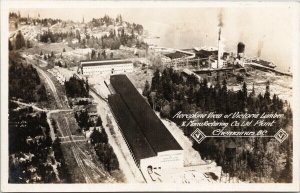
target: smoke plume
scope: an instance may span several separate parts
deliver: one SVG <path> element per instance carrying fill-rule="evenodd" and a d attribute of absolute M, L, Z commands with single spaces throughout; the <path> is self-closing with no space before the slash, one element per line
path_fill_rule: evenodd
<path fill-rule="evenodd" d="M 258 44 L 257 57 L 260 58 L 262 49 L 263 47 L 263 41 L 259 41 Z"/>
<path fill-rule="evenodd" d="M 223 27 L 224 23 L 223 22 L 223 9 L 220 9 L 218 16 L 218 22 L 219 20 L 218 25 L 218 27 Z"/>

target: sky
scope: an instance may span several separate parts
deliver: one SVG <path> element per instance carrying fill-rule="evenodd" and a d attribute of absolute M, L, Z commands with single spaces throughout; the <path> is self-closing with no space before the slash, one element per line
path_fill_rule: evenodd
<path fill-rule="evenodd" d="M 261 59 L 269 60 L 275 63 L 280 71 L 288 71 L 293 59 L 293 41 L 296 39 L 293 36 L 293 14 L 290 6 L 287 4 L 275 7 L 225 7 L 221 8 L 217 7 L 187 7 L 183 8 L 177 7 L 147 8 L 143 7 L 137 8 L 85 8 L 81 9 L 77 8 L 68 8 L 14 9 L 11 11 L 20 11 L 22 16 L 31 16 L 36 17 L 39 13 L 41 17 L 52 18 L 59 18 L 65 20 L 82 21 L 83 16 L 87 22 L 92 19 L 101 17 L 105 14 L 115 18 L 118 14 L 122 14 L 123 20 L 136 23 L 142 24 L 147 31 L 152 35 L 161 37 L 156 42 L 161 46 L 180 48 L 188 48 L 204 46 L 217 46 L 219 16 L 222 12 L 222 37 L 224 41 L 226 51 L 236 51 L 237 43 L 241 41 L 246 44 L 245 54 L 250 57 L 256 56 L 260 46 L 261 50 Z"/>

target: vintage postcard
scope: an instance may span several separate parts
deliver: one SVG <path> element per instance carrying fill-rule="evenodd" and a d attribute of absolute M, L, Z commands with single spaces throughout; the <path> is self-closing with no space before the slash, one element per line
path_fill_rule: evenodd
<path fill-rule="evenodd" d="M 299 55 L 300 19 L 299 4 L 295 2 L 245 2 L 162 1 L 18 1 L 1 1 L 1 191 L 13 192 L 44 191 L 246 191 L 299 191 L 299 112 L 300 108 L 299 93 Z"/>

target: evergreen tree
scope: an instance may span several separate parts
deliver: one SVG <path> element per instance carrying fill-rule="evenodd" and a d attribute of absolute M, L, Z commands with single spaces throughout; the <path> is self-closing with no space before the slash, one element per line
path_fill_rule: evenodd
<path fill-rule="evenodd" d="M 9 51 L 13 50 L 13 47 L 11 41 L 9 39 L 9 44 L 8 48 L 9 46 Z"/>
<path fill-rule="evenodd" d="M 267 81 L 266 86 L 266 90 L 264 95 L 264 99 L 265 99 L 267 103 L 270 103 L 270 99 L 271 101 L 270 96 L 270 83 L 271 82 Z"/>
<path fill-rule="evenodd" d="M 15 29 L 18 29 L 18 21 L 15 21 Z"/>
<path fill-rule="evenodd" d="M 103 58 L 106 59 L 106 53 L 105 48 L 102 53 Z"/>
<path fill-rule="evenodd" d="M 283 170 L 282 171 L 279 178 L 280 182 L 287 183 L 291 183 L 293 179 L 293 175 L 291 174 L 293 174 L 292 163 L 291 147 L 287 147 L 286 149 L 287 153 L 286 159 L 286 163 Z"/>
<path fill-rule="evenodd" d="M 150 92 L 150 85 L 148 81 L 149 80 L 146 80 L 144 88 L 143 93 L 144 96 L 148 96 Z"/>
<path fill-rule="evenodd" d="M 165 103 L 167 104 L 164 104 L 160 112 L 161 116 L 164 118 L 170 118 L 171 107 L 170 106 L 169 102 Z"/>
<path fill-rule="evenodd" d="M 21 31 L 22 30 L 19 30 L 16 36 L 16 40 L 15 45 L 16 43 L 16 49 L 20 49 L 25 46 L 25 40 L 23 35 Z"/>
<path fill-rule="evenodd" d="M 100 116 L 97 117 L 96 126 L 102 126 L 102 121 Z"/>
<path fill-rule="evenodd" d="M 255 95 L 255 87 L 253 82 L 251 95 L 253 98 Z"/>
<path fill-rule="evenodd" d="M 101 130 L 102 138 L 102 143 L 103 143 L 107 144 L 108 142 L 108 136 L 105 130 L 105 129 L 102 128 Z"/>
<path fill-rule="evenodd" d="M 91 144 L 94 145 L 98 143 L 102 143 L 102 139 L 101 141 L 102 136 L 100 132 L 97 130 L 95 128 L 90 136 Z"/>
<path fill-rule="evenodd" d="M 227 81 L 224 79 L 222 83 L 222 92 L 225 93 L 227 92 Z"/>
<path fill-rule="evenodd" d="M 245 101 L 247 98 L 247 85 L 245 81 L 243 84 L 242 90 Z"/>
<path fill-rule="evenodd" d="M 160 71 L 157 69 L 154 73 L 152 80 L 151 90 L 153 91 L 158 89 L 160 84 L 161 84 L 160 81 Z"/>
<path fill-rule="evenodd" d="M 270 84 L 268 80 L 266 87 L 266 93 L 255 95 L 255 89 L 253 83 L 252 91 L 249 97 L 246 81 L 237 92 L 227 89 L 227 84 L 225 80 L 220 84 L 218 81 L 215 86 L 208 87 L 207 79 L 197 83 L 193 77 L 189 77 L 183 80 L 180 73 L 177 77 L 176 73 L 169 69 L 165 69 L 161 76 L 159 70 L 155 71 L 152 80 L 151 91 L 148 97 L 149 102 L 153 109 L 160 112 L 162 117 L 169 118 L 177 124 L 182 124 L 182 120 L 171 119 L 179 110 L 185 113 L 192 113 L 197 111 L 206 112 L 228 113 L 237 112 L 242 112 L 259 113 L 271 111 L 285 114 L 285 118 L 278 120 L 277 124 L 273 129 L 285 128 L 292 123 L 292 112 L 288 104 L 283 102 L 275 93 L 271 100 L 270 95 Z M 248 180 L 251 182 L 262 182 L 266 180 L 278 182 L 292 182 L 292 163 L 291 159 L 292 147 L 285 145 L 287 141 L 281 144 L 276 141 L 272 144 L 269 139 L 256 138 L 252 140 L 238 140 L 234 142 L 241 143 L 242 152 L 237 152 L 236 159 L 233 164 L 228 163 L 225 156 L 223 147 L 226 143 L 226 139 L 218 141 L 202 142 L 200 146 L 196 145 L 192 146 L 204 157 L 215 160 L 223 169 L 231 172 L 231 174 L 243 180 Z M 279 160 L 286 159 L 281 156 L 286 157 L 287 161 L 284 168 L 278 169 Z M 184 126 L 184 134 L 188 136 L 195 130 Z M 168 101 L 171 97 L 170 93 L 174 93 L 174 100 Z M 144 94 L 148 87 L 145 82 Z M 208 131 L 214 127 L 207 127 Z M 278 148 L 271 150 L 277 146 L 273 144 L 277 144 Z M 248 172 L 250 177 L 245 176 Z M 239 171 L 235 170 L 239 166 Z M 250 147 L 243 146 L 247 144 Z"/>
<path fill-rule="evenodd" d="M 94 49 L 93 49 L 91 53 L 91 58 L 92 60 L 95 59 L 96 55 L 96 53 Z"/>

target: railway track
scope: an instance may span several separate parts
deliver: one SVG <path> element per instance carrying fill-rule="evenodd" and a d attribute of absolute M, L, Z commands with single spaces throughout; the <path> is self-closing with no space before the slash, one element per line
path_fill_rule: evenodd
<path fill-rule="evenodd" d="M 111 177 L 110 178 L 110 174 L 105 171 L 102 171 L 92 160 L 91 162 L 91 157 L 84 152 L 77 144 L 79 141 L 74 139 L 74 136 L 73 136 L 69 127 L 68 119 L 65 116 L 64 119 L 66 123 L 66 131 L 70 139 L 70 143 L 73 145 L 72 150 L 73 153 L 76 161 L 82 172 L 87 183 L 96 183 L 101 182 L 102 179 L 106 179 L 106 182 L 110 182 L 112 183 L 116 181 Z"/>
<path fill-rule="evenodd" d="M 91 162 L 91 157 L 84 152 L 79 146 L 78 143 L 87 141 L 80 137 L 72 135 L 67 117 L 63 117 L 65 118 L 59 121 L 62 125 L 61 128 L 58 122 L 59 129 L 61 133 L 63 138 L 68 138 L 68 140 L 62 143 L 71 143 L 72 145 L 71 150 L 73 154 L 77 164 L 87 184 L 88 183 L 94 183 L 105 182 L 112 183 L 116 181 L 111 177 L 109 173 L 102 168 L 103 170 L 96 165 L 92 160 Z M 48 110 L 48 115 L 50 118 L 51 113 L 54 113 L 62 111 L 72 111 L 72 109 L 63 109 L 63 103 L 58 95 L 57 90 L 55 85 L 49 76 L 38 66 L 33 64 L 33 60 L 29 63 L 32 63 L 39 73 L 41 75 L 45 78 L 46 82 L 50 88 L 57 104 L 58 109 L 54 110 Z M 97 95 L 97 96 L 103 100 L 107 100 L 100 95 L 93 89 L 90 90 Z M 38 109 L 36 110 L 47 111 L 44 109 Z M 55 136 L 52 137 L 55 138 Z"/>
<path fill-rule="evenodd" d="M 39 73 L 40 74 L 44 77 L 52 92 L 58 107 L 59 108 L 63 108 L 62 102 L 58 95 L 57 90 L 53 82 L 49 76 L 38 66 L 38 64 L 40 61 L 39 57 L 38 59 L 37 57 L 36 60 L 33 59 L 26 56 L 24 56 L 28 62 L 29 63 L 33 64 L 32 65 Z"/>

